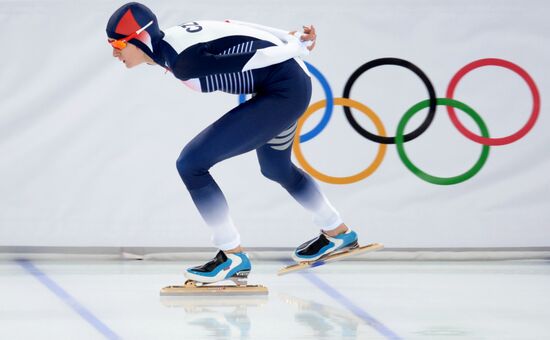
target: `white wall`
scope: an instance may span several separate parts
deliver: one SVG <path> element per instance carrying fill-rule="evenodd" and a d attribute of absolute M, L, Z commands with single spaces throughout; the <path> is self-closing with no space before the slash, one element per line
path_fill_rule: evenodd
<path fill-rule="evenodd" d="M 237 103 L 237 97 L 222 93 L 200 94 L 190 90 L 160 68 L 145 66 L 128 71 L 112 57 L 104 31 L 107 18 L 123 2 L 99 1 L 0 1 L 2 64 L 0 74 L 0 245 L 93 246 L 210 246 L 209 234 L 176 172 L 175 162 L 182 147 L 197 133 Z M 307 60 L 324 73 L 336 97 L 340 97 L 348 76 L 366 61 L 388 56 L 406 59 L 420 67 L 432 81 L 439 97 L 444 97 L 450 78 L 463 66 L 476 59 L 492 57 L 510 60 L 528 71 L 539 87 L 542 103 L 538 122 L 524 138 L 506 146 L 492 147 L 485 167 L 470 180 L 453 186 L 437 186 L 421 180 L 405 167 L 391 144 L 381 165 L 373 175 L 349 186 L 320 183 L 329 198 L 364 241 L 384 242 L 388 247 L 453 247 L 550 246 L 550 174 L 549 127 L 545 100 L 550 94 L 548 61 L 550 57 L 550 3 L 544 0 L 454 1 L 447 0 L 309 1 L 300 2 L 206 1 L 200 2 L 163 0 L 146 3 L 156 12 L 163 28 L 193 20 L 234 18 L 289 29 L 312 23 L 318 27 L 318 47 Z M 221 163 L 211 170 L 227 197 L 245 246 L 294 246 L 317 233 L 308 215 L 277 186 L 261 177 L 253 152 Z M 526 85 L 514 72 L 488 66 L 468 74 L 459 85 L 455 97 L 474 108 L 483 117 L 493 137 L 514 134 L 528 119 L 533 101 Z M 409 156 L 421 169 L 438 176 L 453 176 L 465 171 L 476 162 L 482 147 L 462 136 L 451 124 L 444 107 L 439 107 L 433 125 L 418 139 L 405 145 Z M 424 87 L 412 73 L 397 67 L 379 67 L 362 76 L 353 88 L 352 98 L 372 107 L 392 136 L 404 111 L 427 96 Z M 361 171 L 373 158 L 378 145 L 360 137 L 345 120 L 341 107 L 336 107 L 328 127 L 317 137 L 301 146 L 312 165 L 331 175 L 344 176 Z M 325 98 L 318 82 L 314 81 L 313 102 Z M 308 131 L 320 118 L 322 110 L 305 123 Z M 370 121 L 355 114 L 364 127 L 373 131 Z M 477 132 L 472 120 L 460 113 L 461 120 Z M 425 112 L 411 121 L 410 127 L 418 126 Z"/>

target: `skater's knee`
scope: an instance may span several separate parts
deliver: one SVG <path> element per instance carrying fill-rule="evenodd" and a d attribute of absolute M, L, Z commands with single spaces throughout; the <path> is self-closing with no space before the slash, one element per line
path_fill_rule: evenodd
<path fill-rule="evenodd" d="M 280 177 L 281 179 L 280 172 L 274 171 L 265 167 L 262 167 L 260 170 L 263 176 L 268 179 L 279 183 Z"/>
<path fill-rule="evenodd" d="M 200 176 L 208 173 L 208 167 L 203 159 L 196 153 L 191 150 L 184 149 L 178 158 L 176 162 L 176 167 L 180 176 L 185 183 L 186 184 L 191 181 L 198 176 Z"/>
<path fill-rule="evenodd" d="M 190 170 L 191 167 L 189 166 L 188 159 L 184 156 L 183 152 L 178 158 L 176 161 L 176 167 L 178 171 L 178 172 L 182 178 L 186 177 L 191 171 Z"/>
<path fill-rule="evenodd" d="M 264 177 L 270 180 L 278 183 L 285 187 L 291 184 L 294 180 L 297 174 L 293 170 L 292 168 L 282 168 L 262 167 L 261 172 Z"/>
<path fill-rule="evenodd" d="M 309 177 L 304 171 L 292 164 L 291 166 L 292 170 L 292 174 L 291 179 L 287 181 L 285 188 L 290 192 L 294 192 L 298 190 L 304 186 L 308 181 L 308 177 Z"/>

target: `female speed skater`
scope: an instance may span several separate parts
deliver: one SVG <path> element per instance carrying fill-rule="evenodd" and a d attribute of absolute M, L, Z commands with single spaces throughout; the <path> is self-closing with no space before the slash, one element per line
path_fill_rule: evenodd
<path fill-rule="evenodd" d="M 247 254 L 243 252 L 239 234 L 230 216 L 226 199 L 209 172 L 210 168 L 219 162 L 250 151 L 256 151 L 262 174 L 267 178 L 280 184 L 301 205 L 312 213 L 315 224 L 322 229 L 320 235 L 298 246 L 291 257 L 298 262 L 315 260 L 334 252 L 357 247 L 357 234 L 346 226 L 339 214 L 330 203 L 310 176 L 291 162 L 291 150 L 298 120 L 309 105 L 311 94 L 311 81 L 309 73 L 301 57 L 307 56 L 315 45 L 316 34 L 314 26 L 303 26 L 303 32 L 290 32 L 259 25 L 235 21 L 195 21 L 161 30 L 155 14 L 141 3 L 132 2 L 124 5 L 115 11 L 109 19 L 106 30 L 113 57 L 117 58 L 129 68 L 146 63 L 163 67 L 194 90 L 202 92 L 221 91 L 234 94 L 254 94 L 251 99 L 230 110 L 192 139 L 183 149 L 176 163 L 179 174 L 200 214 L 212 231 L 212 242 L 219 250 L 216 257 L 203 265 L 187 269 L 185 275 L 188 279 L 203 283 L 211 283 L 230 279 L 236 282 L 246 281 L 251 265 Z"/>

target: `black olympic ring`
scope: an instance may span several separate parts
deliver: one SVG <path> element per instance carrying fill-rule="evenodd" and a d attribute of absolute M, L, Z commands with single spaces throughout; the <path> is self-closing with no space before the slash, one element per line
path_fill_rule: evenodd
<path fill-rule="evenodd" d="M 386 58 L 381 58 L 370 61 L 364 64 L 353 73 L 348 80 L 344 88 L 343 97 L 349 99 L 351 89 L 355 81 L 365 72 L 372 68 L 384 65 L 392 65 L 404 67 L 417 75 L 422 81 L 428 90 L 429 98 L 429 110 L 425 120 L 416 130 L 404 135 L 404 143 L 416 138 L 422 134 L 429 126 L 433 120 L 435 115 L 437 103 L 437 99 L 434 88 L 431 82 L 421 69 L 410 62 L 402 59 L 389 57 Z M 346 118 L 355 131 L 364 137 L 374 142 L 385 144 L 396 144 L 396 137 L 385 137 L 373 134 L 369 132 L 359 125 L 355 119 L 349 107 L 343 106 Z"/>

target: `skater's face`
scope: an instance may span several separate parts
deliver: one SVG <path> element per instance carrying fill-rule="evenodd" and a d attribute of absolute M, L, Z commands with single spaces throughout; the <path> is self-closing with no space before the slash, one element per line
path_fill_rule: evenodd
<path fill-rule="evenodd" d="M 131 68 L 140 64 L 144 63 L 154 64 L 154 61 L 145 53 L 130 42 L 133 38 L 138 38 L 141 33 L 151 25 L 154 24 L 152 20 L 143 27 L 134 32 L 127 36 L 121 39 L 115 39 L 109 38 L 108 40 L 109 44 L 113 47 L 113 57 L 117 58 L 125 64 L 127 68 Z"/>
<path fill-rule="evenodd" d="M 149 63 L 151 62 L 150 58 L 140 49 L 131 43 L 128 43 L 125 48 L 119 49 L 113 47 L 112 53 L 113 57 L 117 58 L 126 65 L 127 68 L 131 68 L 138 65 L 146 62 Z M 113 41 L 110 38 L 109 41 Z"/>

